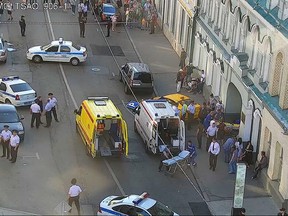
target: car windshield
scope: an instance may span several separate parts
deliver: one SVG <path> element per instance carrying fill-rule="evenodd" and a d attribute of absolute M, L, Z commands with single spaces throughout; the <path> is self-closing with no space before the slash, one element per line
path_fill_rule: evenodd
<path fill-rule="evenodd" d="M 81 50 L 81 46 L 73 44 L 72 46 L 79 51 Z"/>
<path fill-rule="evenodd" d="M 144 72 L 139 72 L 141 73 L 136 73 L 134 74 L 134 78 L 132 79 L 137 80 L 139 80 L 143 83 L 150 83 L 152 82 L 152 78 L 150 73 Z"/>
<path fill-rule="evenodd" d="M 32 90 L 32 89 L 29 84 L 25 83 L 20 83 L 18 84 L 10 85 L 11 88 L 13 92 L 19 92 Z"/>
<path fill-rule="evenodd" d="M 172 216 L 174 215 L 173 211 L 168 208 L 163 204 L 159 202 L 156 202 L 152 207 L 148 209 L 148 212 L 153 216 Z"/>
<path fill-rule="evenodd" d="M 0 123 L 14 123 L 19 122 L 19 118 L 16 112 L 0 112 Z"/>
<path fill-rule="evenodd" d="M 41 50 L 45 50 L 51 46 L 51 44 L 49 44 L 47 45 L 41 46 L 40 48 Z"/>

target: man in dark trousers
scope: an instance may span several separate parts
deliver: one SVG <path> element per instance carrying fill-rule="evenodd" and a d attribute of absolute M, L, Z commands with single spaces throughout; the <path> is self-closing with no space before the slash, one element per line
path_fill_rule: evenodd
<path fill-rule="evenodd" d="M 257 177 L 260 171 L 264 168 L 268 167 L 268 159 L 265 153 L 265 151 L 261 151 L 261 157 L 260 161 L 258 165 L 255 169 L 254 171 L 255 173 L 252 177 L 252 179 L 258 178 Z"/>
<path fill-rule="evenodd" d="M 85 27 L 86 19 L 83 15 L 82 13 L 79 17 L 79 21 L 80 31 L 80 37 L 85 38 Z"/>
<path fill-rule="evenodd" d="M 38 106 L 37 98 L 34 103 L 30 106 L 30 113 L 32 114 L 31 121 L 31 128 L 35 127 L 34 126 L 34 122 L 36 119 L 36 128 L 38 129 L 40 125 L 41 109 L 39 105 Z"/>
<path fill-rule="evenodd" d="M 80 215 L 80 204 L 79 202 L 80 194 L 82 191 L 82 190 L 77 184 L 76 186 L 77 181 L 76 178 L 73 178 L 71 181 L 72 186 L 70 188 L 68 194 L 68 203 L 71 208 L 69 211 L 70 214 L 72 210 L 72 206 L 73 202 L 74 202 L 78 212 L 78 215 Z"/>
<path fill-rule="evenodd" d="M 19 23 L 21 31 L 21 35 L 24 37 L 25 37 L 26 23 L 23 15 L 22 14 L 20 21 L 19 19 Z"/>
<path fill-rule="evenodd" d="M 184 48 L 181 49 L 180 60 L 179 66 L 182 70 L 183 69 L 185 65 L 185 61 L 187 56 L 187 54 L 184 49 Z"/>
<path fill-rule="evenodd" d="M 3 155 L 0 157 L 6 157 L 6 152 L 7 154 L 7 159 L 11 158 L 10 157 L 10 149 L 9 147 L 10 139 L 12 135 L 11 131 L 9 129 L 9 125 L 4 125 L 4 129 L 2 130 L 0 134 L 1 142 L 3 149 Z"/>
<path fill-rule="evenodd" d="M 46 124 L 47 125 L 43 126 L 49 128 L 51 125 L 52 120 L 52 116 L 51 111 L 53 107 L 53 103 L 49 100 L 48 100 L 45 106 L 43 114 L 44 115 L 46 116 Z"/>
<path fill-rule="evenodd" d="M 106 37 L 110 37 L 110 30 L 112 26 L 111 20 L 112 19 L 108 18 L 106 27 L 107 29 L 107 33 Z"/>
<path fill-rule="evenodd" d="M 59 122 L 56 110 L 56 106 L 58 106 L 57 104 L 57 100 L 54 96 L 53 93 L 48 93 L 48 97 L 50 102 L 51 102 L 53 106 L 51 110 L 52 113 L 56 122 Z"/>

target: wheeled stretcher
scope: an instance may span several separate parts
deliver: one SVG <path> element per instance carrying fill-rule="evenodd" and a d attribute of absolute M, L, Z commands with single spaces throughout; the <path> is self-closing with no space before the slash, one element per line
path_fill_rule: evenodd
<path fill-rule="evenodd" d="M 183 150 L 178 155 L 166 160 L 162 161 L 163 165 L 167 167 L 166 172 L 169 174 L 174 174 L 176 171 L 178 167 L 178 166 L 182 168 L 186 166 L 187 166 L 190 153 L 189 151 Z"/>

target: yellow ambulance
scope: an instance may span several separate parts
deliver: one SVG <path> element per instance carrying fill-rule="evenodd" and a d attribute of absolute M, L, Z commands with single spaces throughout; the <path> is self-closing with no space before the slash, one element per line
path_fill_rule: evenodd
<path fill-rule="evenodd" d="M 128 153 L 128 136 L 127 125 L 120 111 L 113 103 L 108 97 L 88 97 L 88 99 L 83 101 L 81 105 L 77 111 L 77 108 L 74 112 L 76 116 L 76 131 L 80 134 L 83 141 L 86 147 L 88 152 L 93 158 L 97 156 L 109 156 L 114 155 L 119 156 L 124 154 L 127 155 Z"/>

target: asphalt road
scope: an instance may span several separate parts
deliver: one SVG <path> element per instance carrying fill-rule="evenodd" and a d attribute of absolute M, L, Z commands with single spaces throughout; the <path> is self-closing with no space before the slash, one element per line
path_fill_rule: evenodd
<path fill-rule="evenodd" d="M 80 185 L 84 190 L 81 200 L 87 214 L 97 211 L 99 202 L 108 195 L 139 194 L 146 190 L 151 196 L 166 204 L 176 212 L 183 215 L 193 214 L 188 202 L 201 202 L 202 199 L 184 175 L 180 171 L 171 177 L 158 172 L 159 157 L 145 154 L 144 146 L 140 138 L 133 130 L 133 116 L 128 112 L 123 104 L 134 98 L 130 95 L 124 95 L 123 84 L 119 82 L 117 65 L 111 55 L 105 55 L 95 49 L 108 46 L 99 27 L 89 13 L 89 22 L 94 23 L 86 26 L 85 39 L 79 37 L 79 27 L 77 21 L 77 17 L 60 9 L 47 11 L 40 9 L 36 10 L 15 11 L 16 24 L 1 24 L 2 28 L 7 28 L 10 42 L 14 43 L 17 51 L 10 54 L 7 64 L 1 66 L 4 74 L 17 74 L 29 81 L 35 90 L 46 99 L 48 92 L 53 92 L 59 102 L 58 112 L 60 123 L 53 121 L 50 129 L 42 127 L 38 130 L 29 128 L 30 117 L 28 108 L 20 108 L 19 112 L 25 117 L 26 135 L 25 141 L 19 151 L 19 159 L 16 164 L 10 164 L 2 158 L 0 164 L 0 186 L 1 190 L 0 205 L 4 207 L 41 214 L 59 213 L 59 204 L 66 199 L 71 178 L 76 177 Z M 129 156 L 125 158 L 101 158 L 93 159 L 86 155 L 85 148 L 75 130 L 75 121 L 73 110 L 88 96 L 109 96 L 121 110 L 128 124 L 129 133 Z M 28 47 L 49 43 L 53 38 L 53 34 L 57 40 L 60 36 L 67 40 L 71 40 L 80 45 L 88 47 L 88 62 L 75 67 L 68 64 L 48 63 L 35 64 L 26 60 L 25 53 Z M 124 55 L 115 57 L 120 66 L 128 61 L 138 61 L 137 56 L 123 28 L 119 28 L 120 33 L 115 33 L 108 41 L 109 45 L 121 47 Z M 16 16 L 26 15 L 27 29 L 25 38 L 21 38 Z M 186 170 L 189 179 L 194 182 L 190 169 Z M 63 78 L 63 73 L 67 82 L 72 92 L 68 91 Z M 138 99 L 151 97 L 151 95 L 137 95 Z M 29 24 L 29 20 L 35 23 Z"/>

